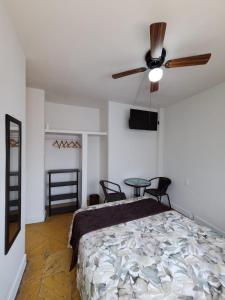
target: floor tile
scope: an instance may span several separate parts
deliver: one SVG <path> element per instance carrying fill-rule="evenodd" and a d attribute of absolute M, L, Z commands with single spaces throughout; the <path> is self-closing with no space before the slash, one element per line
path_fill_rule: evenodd
<path fill-rule="evenodd" d="M 71 299 L 71 290 L 70 277 L 68 273 L 64 272 L 60 272 L 60 273 L 55 274 L 43 278 L 39 296 L 41 298 L 39 299 L 54 300 L 59 300 L 64 299 L 66 300 Z"/>
<path fill-rule="evenodd" d="M 39 295 L 41 284 L 41 280 L 37 280 L 39 281 L 30 281 L 22 284 L 19 291 L 17 298 L 17 300 L 37 300 L 39 299 Z"/>
<path fill-rule="evenodd" d="M 61 272 L 69 272 L 71 259 L 71 249 L 66 249 L 64 250 L 51 255 L 47 258 L 45 267 L 44 271 L 43 276 L 47 276 Z"/>
<path fill-rule="evenodd" d="M 67 248 L 69 230 L 72 218 L 72 214 L 65 214 L 50 217 L 43 223 L 32 224 L 26 226 L 26 251 L 28 260 L 26 270 L 18 293 L 17 300 L 64 300 L 81 300 L 76 285 L 76 270 L 69 272 L 71 256 L 71 249 Z"/>

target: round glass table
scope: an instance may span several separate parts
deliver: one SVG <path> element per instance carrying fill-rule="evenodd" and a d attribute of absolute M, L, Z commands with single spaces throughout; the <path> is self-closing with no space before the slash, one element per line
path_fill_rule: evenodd
<path fill-rule="evenodd" d="M 147 187 L 151 185 L 151 182 L 148 180 L 140 178 L 129 178 L 124 180 L 124 183 L 129 186 L 134 187 L 134 197 L 138 197 L 140 196 L 140 192 L 141 188 L 143 188 Z"/>

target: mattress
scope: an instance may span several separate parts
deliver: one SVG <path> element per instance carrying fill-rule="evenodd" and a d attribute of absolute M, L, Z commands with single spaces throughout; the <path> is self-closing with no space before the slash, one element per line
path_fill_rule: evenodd
<path fill-rule="evenodd" d="M 85 234 L 81 239 L 79 245 L 77 272 L 77 284 L 82 300 L 91 300 L 138 299 L 142 300 L 149 299 L 166 299 L 170 300 L 179 299 L 189 300 L 194 299 L 225 299 L 225 238 L 209 228 L 201 226 L 175 211 L 170 211 L 101 229 Z M 97 205 L 87 209 L 98 209 Z M 111 203 L 106 205 L 117 205 L 120 203 Z M 129 202 L 139 200 L 130 198 Z"/>

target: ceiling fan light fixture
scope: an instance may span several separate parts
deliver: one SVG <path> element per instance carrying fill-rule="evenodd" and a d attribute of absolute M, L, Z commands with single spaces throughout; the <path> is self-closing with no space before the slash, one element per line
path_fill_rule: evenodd
<path fill-rule="evenodd" d="M 149 76 L 148 74 L 150 82 L 157 82 L 161 80 L 163 76 L 163 69 L 161 68 L 155 68 L 151 70 L 150 69 Z"/>

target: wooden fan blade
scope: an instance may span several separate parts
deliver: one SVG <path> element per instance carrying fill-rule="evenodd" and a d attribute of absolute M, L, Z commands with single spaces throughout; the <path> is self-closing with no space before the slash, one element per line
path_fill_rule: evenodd
<path fill-rule="evenodd" d="M 140 68 L 134 69 L 119 73 L 115 74 L 112 75 L 112 78 L 115 79 L 116 79 L 127 76 L 138 73 L 144 72 L 148 69 L 144 67 L 142 67 Z"/>
<path fill-rule="evenodd" d="M 175 59 L 169 60 L 166 62 L 165 67 L 168 68 L 182 67 L 189 66 L 202 65 L 207 64 L 211 56 L 211 53 L 207 53 L 209 54 L 206 54 L 194 56 L 187 57 Z"/>
<path fill-rule="evenodd" d="M 150 91 L 151 93 L 155 92 L 159 90 L 159 82 L 151 82 L 150 85 Z"/>
<path fill-rule="evenodd" d="M 161 57 L 162 53 L 163 45 L 166 29 L 167 24 L 163 22 L 158 22 L 160 23 L 154 23 L 150 25 L 150 32 L 151 50 L 151 57 L 153 58 L 157 58 Z"/>

